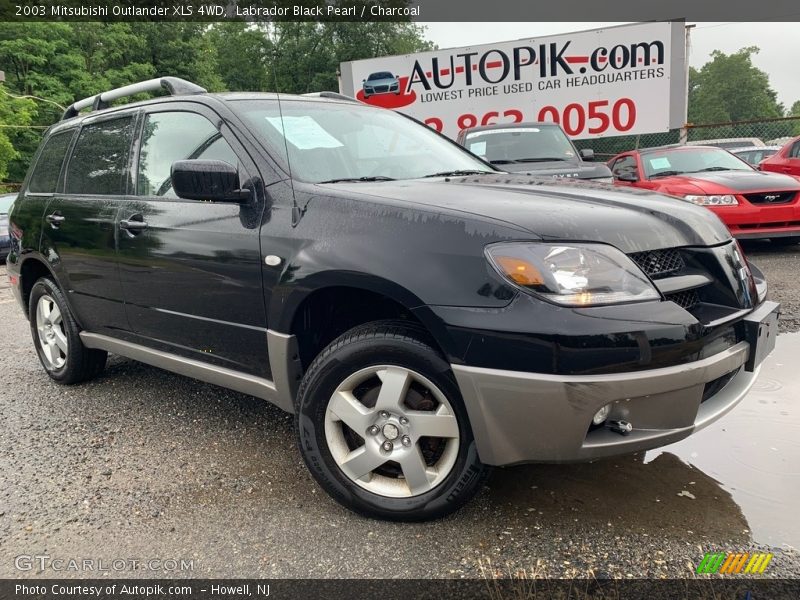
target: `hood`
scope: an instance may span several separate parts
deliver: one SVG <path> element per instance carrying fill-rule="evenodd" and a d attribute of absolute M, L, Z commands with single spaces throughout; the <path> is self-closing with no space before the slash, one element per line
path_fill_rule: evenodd
<path fill-rule="evenodd" d="M 517 174 L 541 177 L 569 178 L 586 179 L 611 178 L 612 174 L 607 165 L 600 163 L 572 162 L 554 161 L 550 162 L 497 164 L 496 167 L 504 171 Z"/>
<path fill-rule="evenodd" d="M 781 191 L 800 190 L 800 181 L 792 176 L 782 174 L 757 171 L 722 171 L 716 172 L 693 173 L 679 176 L 663 178 L 673 183 L 685 183 L 694 185 L 707 193 L 721 193 L 725 192 L 744 193 L 772 191 Z"/>
<path fill-rule="evenodd" d="M 642 190 L 616 188 L 610 184 L 562 179 L 547 179 L 508 174 L 488 174 L 468 177 L 407 180 L 370 183 L 346 183 L 325 185 L 326 189 L 344 192 L 351 198 L 361 195 L 394 203 L 415 204 L 452 213 L 469 214 L 481 219 L 504 223 L 518 232 L 522 230 L 544 240 L 605 242 L 627 253 L 681 246 L 710 246 L 730 240 L 730 234 L 722 222 L 710 211 L 681 200 Z M 509 238 L 523 239 L 529 236 L 509 232 Z"/>

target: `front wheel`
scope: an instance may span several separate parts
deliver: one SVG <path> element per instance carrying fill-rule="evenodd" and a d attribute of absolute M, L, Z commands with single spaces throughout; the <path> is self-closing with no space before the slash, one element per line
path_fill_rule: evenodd
<path fill-rule="evenodd" d="M 395 520 L 418 521 L 440 517 L 460 508 L 480 489 L 489 471 L 479 460 L 465 409 L 449 365 L 424 339 L 424 333 L 400 321 L 370 323 L 351 330 L 330 344 L 309 367 L 298 393 L 297 429 L 301 453 L 313 476 L 332 497 L 346 507 L 368 516 Z"/>

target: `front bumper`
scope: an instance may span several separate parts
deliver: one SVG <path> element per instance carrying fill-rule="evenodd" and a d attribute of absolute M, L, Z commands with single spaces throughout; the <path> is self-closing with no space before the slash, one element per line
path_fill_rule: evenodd
<path fill-rule="evenodd" d="M 758 370 L 749 373 L 744 367 L 750 353 L 750 343 L 742 341 L 710 357 L 676 366 L 626 373 L 569 376 L 521 372 L 456 365 L 452 366 L 467 409 L 481 460 L 489 465 L 509 465 L 530 462 L 574 462 L 651 449 L 678 441 L 726 414 L 741 400 L 754 383 Z M 611 402 L 612 408 L 608 420 L 624 420 L 633 424 L 633 432 L 624 436 L 603 427 L 591 428 L 592 417 L 600 408 Z M 731 377 L 719 390 L 720 378 Z"/>

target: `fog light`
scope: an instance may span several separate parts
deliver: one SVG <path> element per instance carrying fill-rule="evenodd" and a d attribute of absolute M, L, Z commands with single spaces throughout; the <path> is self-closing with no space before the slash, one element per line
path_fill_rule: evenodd
<path fill-rule="evenodd" d="M 603 423 L 607 418 L 610 412 L 611 404 L 607 404 L 597 411 L 593 417 L 592 422 L 595 425 L 599 425 Z"/>

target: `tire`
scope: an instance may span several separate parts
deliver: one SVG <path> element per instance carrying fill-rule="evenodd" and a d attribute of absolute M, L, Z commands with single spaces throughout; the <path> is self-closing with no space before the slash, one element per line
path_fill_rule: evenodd
<path fill-rule="evenodd" d="M 29 319 L 34 345 L 42 365 L 53 380 L 63 384 L 73 384 L 89 380 L 101 373 L 106 364 L 107 352 L 101 350 L 89 349 L 84 346 L 79 336 L 80 329 L 70 311 L 62 292 L 55 282 L 49 278 L 43 277 L 36 281 L 31 291 L 29 303 Z"/>
<path fill-rule="evenodd" d="M 463 401 L 448 362 L 427 343 L 425 331 L 401 321 L 378 321 L 351 329 L 327 346 L 311 364 L 302 381 L 297 395 L 296 428 L 300 451 L 314 478 L 338 503 L 365 516 L 400 521 L 423 521 L 441 517 L 459 509 L 481 489 L 490 471 L 479 459 Z M 393 448 L 387 451 L 383 444 L 391 440 Z M 366 475 L 358 480 L 358 474 L 366 469 Z M 387 409 L 388 415 L 381 416 L 381 408 Z"/>
<path fill-rule="evenodd" d="M 795 245 L 800 243 L 800 236 L 791 236 L 789 237 L 784 237 L 770 238 L 771 243 L 780 246 L 788 246 Z"/>

